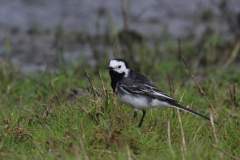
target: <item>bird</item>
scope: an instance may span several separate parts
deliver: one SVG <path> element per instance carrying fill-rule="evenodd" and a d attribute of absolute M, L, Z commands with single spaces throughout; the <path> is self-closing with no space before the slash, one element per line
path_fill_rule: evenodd
<path fill-rule="evenodd" d="M 168 107 L 177 108 L 191 113 L 201 117 L 210 121 L 209 118 L 197 112 L 183 106 L 179 104 L 177 100 L 169 96 L 160 90 L 155 86 L 153 82 L 143 75 L 137 72 L 130 69 L 128 63 L 124 60 L 119 58 L 111 60 L 107 69 L 109 70 L 109 74 L 111 78 L 111 86 L 117 98 L 124 104 L 134 110 L 134 115 L 133 120 L 138 116 L 138 110 L 142 110 L 143 114 L 140 122 L 138 127 L 141 128 L 143 120 L 145 116 L 147 109 L 157 109 L 163 107 Z M 213 123 L 217 124 L 216 122 Z"/>

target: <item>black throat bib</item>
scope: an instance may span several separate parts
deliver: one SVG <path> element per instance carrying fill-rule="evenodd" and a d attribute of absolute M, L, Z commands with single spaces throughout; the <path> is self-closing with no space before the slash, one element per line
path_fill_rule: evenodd
<path fill-rule="evenodd" d="M 111 86 L 114 92 L 115 92 L 116 86 L 119 80 L 121 80 L 124 76 L 125 73 L 123 72 L 124 73 L 119 73 L 113 70 L 110 70 L 109 72 L 111 79 Z"/>

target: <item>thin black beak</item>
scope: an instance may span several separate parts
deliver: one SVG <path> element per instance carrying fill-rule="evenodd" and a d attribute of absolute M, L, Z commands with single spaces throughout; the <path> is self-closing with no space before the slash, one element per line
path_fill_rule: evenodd
<path fill-rule="evenodd" d="M 114 68 L 110 66 L 108 67 L 106 68 L 108 69 L 114 69 Z"/>

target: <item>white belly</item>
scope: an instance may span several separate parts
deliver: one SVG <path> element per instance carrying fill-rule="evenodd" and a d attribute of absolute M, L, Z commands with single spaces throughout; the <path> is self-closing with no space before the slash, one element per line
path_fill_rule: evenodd
<path fill-rule="evenodd" d="M 117 98 L 123 103 L 129 107 L 133 108 L 134 109 L 139 109 L 143 110 L 150 109 L 156 109 L 160 107 L 172 107 L 172 106 L 165 102 L 163 102 L 157 99 L 150 100 L 149 101 L 147 97 L 143 96 L 131 96 L 128 94 L 123 95 L 119 96 L 120 95 L 116 94 Z"/>

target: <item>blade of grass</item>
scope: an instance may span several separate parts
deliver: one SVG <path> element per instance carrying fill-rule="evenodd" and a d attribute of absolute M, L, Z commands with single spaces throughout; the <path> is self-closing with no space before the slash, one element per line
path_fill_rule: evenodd
<path fill-rule="evenodd" d="M 114 53 L 114 57 L 116 60 L 116 53 L 115 52 L 114 43 L 112 43 L 113 53 Z"/>
<path fill-rule="evenodd" d="M 7 35 L 5 33 L 5 45 L 8 55 L 8 62 L 10 65 L 11 67 L 12 65 L 12 61 L 11 63 L 12 57 L 12 55 L 11 46 Z"/>
<path fill-rule="evenodd" d="M 235 47 L 232 52 L 230 57 L 223 66 L 224 69 L 226 69 L 229 65 L 233 63 L 234 60 L 236 59 L 240 49 L 240 41 L 238 41 L 235 46 Z"/>
<path fill-rule="evenodd" d="M 170 128 L 170 118 L 168 118 L 168 140 L 170 145 L 171 145 L 171 141 Z"/>

